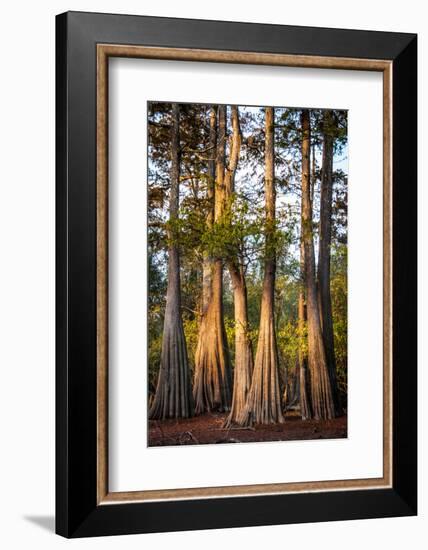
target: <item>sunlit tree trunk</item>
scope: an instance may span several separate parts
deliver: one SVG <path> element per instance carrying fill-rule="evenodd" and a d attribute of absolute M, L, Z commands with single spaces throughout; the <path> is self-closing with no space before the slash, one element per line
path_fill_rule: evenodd
<path fill-rule="evenodd" d="M 195 358 L 195 373 L 193 393 L 195 401 L 195 411 L 199 414 L 210 410 L 226 411 L 230 409 L 232 388 L 230 361 L 224 324 L 223 307 L 223 263 L 221 258 L 213 258 L 211 297 L 206 310 L 206 314 L 202 315 Z M 214 196 L 214 222 L 219 221 L 222 217 L 225 200 L 225 187 L 224 183 L 225 163 L 226 115 L 226 106 L 218 106 L 218 127 L 216 157 L 216 178 Z"/>
<path fill-rule="evenodd" d="M 237 422 L 245 406 L 247 394 L 250 387 L 253 368 L 253 356 L 251 340 L 249 334 L 247 291 L 242 259 L 237 252 L 236 258 L 229 258 L 228 265 L 233 288 L 234 302 L 235 346 L 235 358 L 233 392 L 231 410 L 225 422 L 225 427 L 229 427 Z M 234 179 L 239 159 L 241 142 L 241 134 L 239 120 L 239 114 L 237 106 L 231 106 L 232 136 L 230 150 L 230 159 L 225 175 L 225 186 L 226 196 L 230 198 L 234 190 Z"/>
<path fill-rule="evenodd" d="M 274 109 L 268 106 L 265 110 L 265 211 L 266 215 L 265 230 L 266 239 L 265 248 L 265 269 L 261 305 L 258 343 L 251 386 L 248 394 L 246 406 L 239 420 L 240 425 L 249 425 L 253 423 L 283 423 L 284 419 L 281 408 L 281 399 L 278 370 L 278 354 L 275 329 L 274 310 L 274 297 L 276 262 L 275 251 L 275 206 L 276 198 L 274 176 Z"/>
<path fill-rule="evenodd" d="M 209 154 L 207 181 L 207 199 L 208 209 L 206 222 L 208 228 L 212 227 L 214 219 L 214 192 L 216 172 L 216 152 L 217 130 L 217 111 L 215 106 L 211 106 L 209 113 Z M 212 286 L 212 274 L 213 264 L 212 260 L 209 256 L 208 252 L 205 251 L 203 255 L 202 291 L 201 311 L 201 315 L 205 315 L 211 298 Z"/>
<path fill-rule="evenodd" d="M 332 112 L 326 109 L 323 120 L 323 149 L 321 179 L 320 216 L 318 269 L 318 290 L 320 313 L 324 344 L 329 372 L 332 392 L 336 414 L 340 414 L 340 406 L 337 385 L 336 366 L 334 346 L 334 338 L 330 281 L 331 241 L 332 207 L 333 172 L 333 157 Z"/>
<path fill-rule="evenodd" d="M 301 222 L 304 253 L 304 270 L 307 313 L 308 355 L 308 361 L 310 376 L 312 413 L 315 419 L 329 419 L 335 417 L 335 410 L 322 333 L 320 316 L 319 312 L 315 274 L 315 258 L 313 236 L 312 204 L 310 194 L 310 143 L 311 139 L 310 130 L 310 117 L 308 109 L 304 109 L 301 114 L 302 130 L 302 199 Z"/>
<path fill-rule="evenodd" d="M 316 165 L 315 148 L 315 144 L 313 144 L 312 147 L 312 164 L 310 182 L 310 197 L 313 205 L 314 203 L 315 198 L 315 194 L 316 188 L 315 190 L 316 178 L 316 170 L 317 166 Z"/>
<path fill-rule="evenodd" d="M 193 415 L 193 402 L 190 381 L 187 351 L 181 314 L 180 260 L 174 225 L 178 217 L 180 164 L 179 155 L 179 107 L 175 102 L 172 106 L 170 187 L 169 224 L 167 232 L 168 240 L 168 280 L 159 376 L 155 396 L 149 411 L 149 418 L 154 419 L 189 417 Z"/>
<path fill-rule="evenodd" d="M 305 285 L 304 268 L 305 270 L 304 253 L 303 239 L 301 236 L 300 254 L 301 286 L 298 299 L 298 323 L 299 345 L 299 356 L 300 396 L 300 409 L 302 420 L 312 419 L 312 415 L 310 395 L 310 382 L 308 368 L 307 339 L 307 321 L 305 297 Z"/>

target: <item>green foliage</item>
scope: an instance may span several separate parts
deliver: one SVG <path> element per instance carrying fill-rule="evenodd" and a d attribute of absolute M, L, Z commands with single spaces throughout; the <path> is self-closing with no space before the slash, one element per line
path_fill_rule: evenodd
<path fill-rule="evenodd" d="M 250 205 L 242 197 L 234 192 L 225 202 L 223 212 L 219 219 L 209 228 L 205 223 L 205 230 L 201 235 L 201 244 L 211 258 L 222 258 L 226 261 L 235 259 L 239 255 L 243 253 L 245 245 L 250 241 L 253 248 L 260 246 L 263 237 L 261 233 L 261 223 L 259 218 L 250 212 Z"/>
<path fill-rule="evenodd" d="M 332 248 L 331 269 L 331 293 L 332 299 L 333 321 L 334 339 L 337 375 L 339 388 L 342 395 L 342 399 L 345 400 L 347 393 L 347 367 L 348 341 L 347 334 L 348 330 L 347 321 L 347 300 L 348 296 L 347 289 L 347 246 L 342 244 L 338 244 Z"/>
<path fill-rule="evenodd" d="M 187 347 L 190 370 L 193 375 L 194 369 L 194 359 L 196 351 L 198 338 L 199 328 L 199 319 L 196 317 L 192 319 L 184 318 L 183 321 L 183 325 Z"/>
<path fill-rule="evenodd" d="M 148 362 L 148 378 L 149 392 L 152 396 L 155 392 L 159 370 L 160 361 L 161 357 L 162 341 L 162 332 L 157 332 L 153 330 L 149 332 Z M 149 323 L 150 326 L 150 320 Z"/>
<path fill-rule="evenodd" d="M 234 363 L 234 344 L 233 346 L 235 339 L 235 322 L 234 317 L 229 316 L 225 316 L 225 328 L 227 340 L 230 352 L 231 359 Z"/>
<path fill-rule="evenodd" d="M 289 372 L 293 372 L 295 370 L 298 359 L 300 344 L 298 329 L 296 322 L 289 321 L 284 323 L 283 323 L 277 331 L 277 342 L 280 361 L 280 365 Z"/>

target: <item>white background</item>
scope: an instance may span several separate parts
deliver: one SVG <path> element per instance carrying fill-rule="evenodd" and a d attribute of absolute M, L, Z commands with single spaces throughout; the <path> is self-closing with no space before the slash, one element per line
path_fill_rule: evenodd
<path fill-rule="evenodd" d="M 109 475 L 111 491 L 123 491 L 347 479 L 382 477 L 383 449 L 382 415 L 382 351 L 383 295 L 382 291 L 383 183 L 382 151 L 383 137 L 382 115 L 383 83 L 382 74 L 378 72 L 346 71 L 146 60 L 138 59 L 112 59 L 109 71 L 109 195 L 109 320 Z M 348 435 L 347 439 L 260 443 L 241 445 L 213 445 L 147 448 L 147 368 L 146 313 L 147 309 L 146 200 L 146 103 L 148 99 L 255 105 L 277 105 L 348 109 L 349 147 L 349 250 Z"/>
<path fill-rule="evenodd" d="M 427 517 L 427 477 L 422 467 L 420 473 L 420 517 L 409 518 L 269 527 L 68 541 L 52 535 L 54 504 L 54 61 L 54 14 L 70 9 L 290 24 L 399 31 L 420 33 L 419 81 L 421 88 L 425 82 L 428 21 L 421 1 L 365 1 L 353 2 L 308 0 L 305 4 L 267 0 L 260 2 L 220 0 L 214 3 L 203 3 L 197 0 L 184 2 L 159 0 L 155 3 L 125 0 L 119 2 L 110 0 L 79 2 L 74 0 L 41 2 L 10 2 L 1 7 L 0 34 L 2 44 L 0 120 L 0 226 L 1 265 L 0 276 L 0 363 L 1 367 L 0 400 L 1 451 L 0 458 L 0 545 L 6 549 L 71 547 L 76 548 L 140 548 L 144 545 L 155 548 L 196 549 L 230 548 L 238 545 L 250 549 L 276 544 L 280 547 L 347 549 L 351 550 L 379 546 L 393 550 L 408 548 L 419 550 L 426 547 Z M 427 197 L 422 188 L 424 178 L 423 155 L 426 151 L 425 129 L 428 122 L 422 103 L 419 112 L 420 204 L 420 282 L 427 275 L 423 250 L 427 245 L 422 214 L 428 210 Z M 420 410 L 420 465 L 426 460 L 426 432 L 427 408 L 422 398 L 427 392 L 427 376 L 421 367 L 419 380 Z M 420 312 L 420 363 L 422 368 L 425 356 L 423 311 L 428 309 L 428 303 L 421 287 L 419 296 Z"/>

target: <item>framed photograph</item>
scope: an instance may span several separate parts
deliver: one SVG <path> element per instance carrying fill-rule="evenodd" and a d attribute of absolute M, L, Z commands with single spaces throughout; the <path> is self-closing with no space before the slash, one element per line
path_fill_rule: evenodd
<path fill-rule="evenodd" d="M 416 242 L 417 36 L 409 34 L 71 12 L 56 16 L 57 213 L 56 530 L 62 536 L 75 537 L 416 515 L 417 511 Z"/>

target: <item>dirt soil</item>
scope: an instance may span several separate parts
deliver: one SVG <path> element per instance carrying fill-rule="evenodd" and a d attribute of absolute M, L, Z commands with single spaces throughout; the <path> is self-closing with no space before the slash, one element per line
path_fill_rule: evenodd
<path fill-rule="evenodd" d="M 322 439 L 347 438 L 347 417 L 343 416 L 332 420 L 319 421 L 313 420 L 302 421 L 297 411 L 288 411 L 285 416 L 285 423 L 272 425 L 256 425 L 252 428 L 238 428 L 226 429 L 222 428 L 226 415 L 221 413 L 209 413 L 189 419 L 154 421 L 149 421 L 149 446 L 187 445 L 198 444 L 230 443 Z"/>

